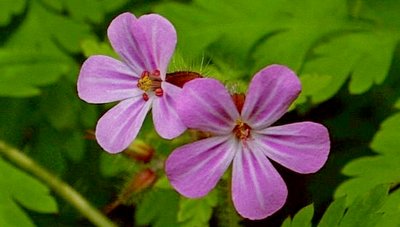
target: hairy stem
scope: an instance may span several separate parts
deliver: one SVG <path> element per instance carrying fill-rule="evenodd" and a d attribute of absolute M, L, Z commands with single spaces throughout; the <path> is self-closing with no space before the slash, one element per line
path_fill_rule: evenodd
<path fill-rule="evenodd" d="M 231 172 L 229 172 L 229 180 L 223 179 L 222 178 L 218 185 L 218 190 L 220 194 L 219 198 L 222 198 L 220 199 L 217 207 L 217 211 L 216 213 L 218 222 L 218 226 L 227 227 L 239 227 L 241 226 L 239 222 L 240 222 L 241 218 L 240 217 L 237 213 L 233 205 L 231 191 L 231 181 L 230 183 L 231 176 Z M 230 169 L 227 171 L 231 171 L 231 167 Z"/>
<path fill-rule="evenodd" d="M 16 165 L 20 168 L 31 174 L 36 177 L 44 183 L 48 185 L 50 188 L 74 207 L 84 216 L 96 226 L 107 227 L 115 227 L 116 225 L 94 207 L 81 195 L 70 186 L 48 171 L 42 167 L 22 152 L 8 145 L 4 142 L 0 140 L 0 155 L 5 157 Z"/>

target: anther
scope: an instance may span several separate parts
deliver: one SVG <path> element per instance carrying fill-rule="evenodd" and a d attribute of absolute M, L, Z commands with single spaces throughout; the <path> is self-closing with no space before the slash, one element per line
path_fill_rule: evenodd
<path fill-rule="evenodd" d="M 163 91 L 162 88 L 156 88 L 155 91 L 155 95 L 159 97 L 161 97 L 163 95 Z"/>
<path fill-rule="evenodd" d="M 144 92 L 142 96 L 144 101 L 148 101 L 149 99 L 148 95 L 145 93 Z"/>
<path fill-rule="evenodd" d="M 147 77 L 151 74 L 147 71 L 143 71 L 141 75 L 141 78 Z"/>
<path fill-rule="evenodd" d="M 157 69 L 153 71 L 155 72 L 152 73 L 153 76 L 159 77 L 160 75 L 160 71 Z"/>

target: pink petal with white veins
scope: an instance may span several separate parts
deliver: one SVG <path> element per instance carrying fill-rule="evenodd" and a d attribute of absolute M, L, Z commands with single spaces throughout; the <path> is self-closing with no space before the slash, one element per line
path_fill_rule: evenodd
<path fill-rule="evenodd" d="M 164 80 L 169 61 L 175 49 L 177 39 L 176 32 L 172 24 L 166 19 L 161 16 L 154 14 L 144 15 L 136 19 L 134 15 L 129 13 L 124 13 L 113 20 L 108 29 L 108 36 L 113 47 L 120 56 L 132 69 L 139 77 L 144 70 L 151 72 L 157 69 L 161 71 L 161 78 Z"/>
<path fill-rule="evenodd" d="M 323 125 L 311 122 L 299 122 L 301 123 L 296 123 L 273 127 L 265 129 L 259 134 L 255 134 L 255 140 L 259 142 L 259 145 L 263 147 L 264 154 L 273 160 L 289 169 L 299 173 L 313 173 L 319 170 L 326 163 L 330 149 L 330 142 L 328 130 Z"/>
<path fill-rule="evenodd" d="M 110 153 L 117 153 L 122 151 L 127 148 L 136 137 L 151 106 L 151 100 L 145 102 L 141 96 L 139 97 L 125 100 L 121 102 L 104 114 L 99 120 L 96 127 L 96 137 L 98 142 L 102 148 Z"/>
<path fill-rule="evenodd" d="M 224 136 L 218 136 L 205 139 L 180 147 L 173 151 L 166 161 L 166 174 L 173 187 L 180 193 L 185 196 L 191 198 L 196 198 L 204 196 L 212 189 L 214 188 L 219 180 L 230 164 L 236 152 L 237 142 L 231 138 Z"/>
<path fill-rule="evenodd" d="M 214 79 L 200 78 L 188 82 L 184 86 L 178 102 L 177 110 L 180 117 L 184 124 L 189 128 L 210 132 L 221 135 L 231 133 L 235 125 L 235 121 L 240 117 L 235 105 L 234 104 L 230 95 L 223 85 L 218 81 Z"/>
<path fill-rule="evenodd" d="M 277 65 L 272 65 L 263 69 L 254 76 L 249 87 L 246 97 L 242 112 L 242 116 L 252 128 L 260 129 L 268 127 L 276 121 L 283 115 L 285 114 L 290 105 L 297 97 L 301 90 L 300 82 L 295 73 L 285 66 Z"/>
<path fill-rule="evenodd" d="M 177 104 L 179 95 L 181 93 L 182 89 L 171 84 L 164 82 L 162 85 L 164 95 L 160 97 L 154 97 L 152 112 L 154 125 L 156 130 L 160 136 L 166 139 L 171 139 L 176 137 L 183 133 L 186 129 L 185 125 L 182 122 L 177 113 L 176 108 Z"/>
<path fill-rule="evenodd" d="M 232 189 L 233 202 L 236 209 L 240 215 L 246 218 L 254 220 L 266 218 L 276 212 L 284 205 L 287 197 L 287 189 L 284 181 L 258 146 L 249 142 L 245 144 L 241 150 L 237 152 L 233 162 Z"/>
<path fill-rule="evenodd" d="M 122 100 L 140 95 L 144 92 L 137 88 L 137 78 L 134 77 L 130 68 L 123 63 L 110 57 L 97 55 L 98 56 L 92 56 L 86 60 L 82 66 L 78 79 L 77 88 L 79 97 L 89 103 L 107 103 Z"/>

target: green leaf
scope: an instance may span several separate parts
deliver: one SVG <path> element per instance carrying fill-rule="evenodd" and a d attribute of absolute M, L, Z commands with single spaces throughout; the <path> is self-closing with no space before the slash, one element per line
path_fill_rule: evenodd
<path fill-rule="evenodd" d="M 340 223 L 340 226 L 351 227 L 356 227 L 363 226 L 367 227 L 371 226 L 372 227 L 377 225 L 383 214 L 383 213 L 379 211 L 386 199 L 388 191 L 388 187 L 385 185 L 379 185 L 364 195 L 360 196 L 355 199 L 353 204 L 349 207 Z"/>
<path fill-rule="evenodd" d="M 346 197 L 340 197 L 331 203 L 325 212 L 323 216 L 318 225 L 318 227 L 330 227 L 339 226 L 340 221 L 344 214 L 345 210 Z"/>
<path fill-rule="evenodd" d="M 89 39 L 82 41 L 81 46 L 81 47 L 86 58 L 92 55 L 107 55 L 116 58 L 118 58 L 117 54 L 116 54 L 108 43 L 104 42 L 100 42 L 94 39 Z"/>
<path fill-rule="evenodd" d="M 306 102 L 309 97 L 314 104 L 315 102 L 314 100 L 318 99 L 318 96 L 321 92 L 329 87 L 332 79 L 332 77 L 328 75 L 306 74 L 300 75 L 300 79 L 302 87 L 302 91 L 299 96 L 295 101 L 293 104 L 293 106 L 304 103 Z"/>
<path fill-rule="evenodd" d="M 0 226 L 35 226 L 33 222 L 20 206 L 37 212 L 46 213 L 53 213 L 58 211 L 55 199 L 49 194 L 49 189 L 39 181 L 27 174 L 12 166 L 0 158 Z"/>
<path fill-rule="evenodd" d="M 25 97 L 39 94 L 39 87 L 53 83 L 59 79 L 61 75 L 66 74 L 71 76 L 75 82 L 77 74 L 77 66 L 73 59 L 66 52 L 78 53 L 80 49 L 79 45 L 82 39 L 86 39 L 92 36 L 88 26 L 51 11 L 46 10 L 38 1 L 29 1 L 29 6 L 25 16 L 12 34 L 7 37 L 4 47 L 0 49 L 0 96 Z"/>
<path fill-rule="evenodd" d="M 277 14 L 279 9 L 283 8 L 282 1 L 267 1 L 257 0 L 245 3 L 239 0 L 230 1 L 226 0 L 222 1 L 217 1 L 195 0 L 191 4 L 169 3 L 161 4 L 156 10 L 167 17 L 176 26 L 179 36 L 178 45 L 182 51 L 184 56 L 200 56 L 208 46 L 218 40 L 223 38 L 224 42 L 232 44 L 230 50 L 242 53 L 246 53 L 257 40 L 264 35 L 282 27 L 279 23 L 276 23 Z"/>
<path fill-rule="evenodd" d="M 25 8 L 26 2 L 26 0 L 3 0 L 1 1 L 0 2 L 0 26 L 3 26 L 8 24 L 11 20 L 11 18 L 13 15 L 22 13 L 24 8 Z"/>
<path fill-rule="evenodd" d="M 204 226 L 208 226 L 208 223 L 212 215 L 213 209 L 217 204 L 218 200 L 217 192 L 215 190 L 210 193 L 205 197 L 197 199 L 192 199 L 181 197 L 179 205 L 178 220 L 181 224 L 181 226 L 189 227 L 193 226 L 197 226 L 199 227 Z"/>
<path fill-rule="evenodd" d="M 392 35 L 381 32 L 372 32 L 354 33 L 340 36 L 329 41 L 315 48 L 314 52 L 318 57 L 306 63 L 304 67 L 304 73 L 314 73 L 332 76 L 333 79 L 329 87 L 320 92 L 315 99 L 316 102 L 322 102 L 334 95 L 340 88 L 351 74 L 351 80 L 349 89 L 351 93 L 358 94 L 365 92 L 374 84 L 378 84 L 382 83 L 388 72 L 396 43 L 396 39 Z"/>
<path fill-rule="evenodd" d="M 51 53 L 43 54 L 28 50 L 0 49 L 0 96 L 24 97 L 33 95 L 37 95 L 39 91 L 37 87 L 49 84 L 54 82 L 59 78 L 62 73 L 66 73 L 68 70 L 68 66 L 63 59 L 58 56 Z"/>
<path fill-rule="evenodd" d="M 174 226 L 178 226 L 177 219 L 179 196 L 175 191 L 171 190 L 158 189 L 154 189 L 146 194 L 142 201 L 137 204 L 137 209 L 135 215 L 135 220 L 137 225 L 148 225 L 150 224 L 155 227 Z"/>
<path fill-rule="evenodd" d="M 348 163 L 343 170 L 344 174 L 352 178 L 341 184 L 335 193 L 335 197 L 347 195 L 348 201 L 349 202 L 353 201 L 355 197 L 368 191 L 380 184 L 396 184 L 400 183 L 400 152 L 399 148 L 400 146 L 400 114 L 398 113 L 383 121 L 379 131 L 375 135 L 371 144 L 371 148 L 378 153 L 376 156 L 364 157 L 359 158 Z"/>
<path fill-rule="evenodd" d="M 311 222 L 314 212 L 314 208 L 313 204 L 311 204 L 301 209 L 294 217 L 291 224 L 292 227 L 304 227 L 311 226 Z"/>
<path fill-rule="evenodd" d="M 121 173 L 132 172 L 137 168 L 137 164 L 136 166 L 134 161 L 121 154 L 118 154 L 112 155 L 108 153 L 104 152 L 103 151 L 100 155 L 100 172 L 103 176 L 108 177 L 116 176 L 117 175 Z"/>
<path fill-rule="evenodd" d="M 337 226 L 344 227 L 353 227 L 364 226 L 368 227 L 379 226 L 399 226 L 397 225 L 393 225 L 399 223 L 399 218 L 392 219 L 396 215 L 400 215 L 400 193 L 396 192 L 389 196 L 388 195 L 388 185 L 378 185 L 371 190 L 364 194 L 357 196 L 353 202 L 349 204 L 348 208 L 346 210 L 346 197 L 342 197 L 332 202 L 324 214 L 317 227 L 333 227 Z M 298 212 L 295 216 L 290 225 L 290 218 L 287 218 L 281 226 L 311 226 L 311 222 L 313 214 L 313 208 L 311 204 Z M 382 225 L 382 223 L 388 223 L 388 225 Z"/>
<path fill-rule="evenodd" d="M 347 14 L 347 7 L 345 1 L 330 0 L 324 1 L 307 0 L 305 1 L 286 1 L 284 9 L 280 9 L 280 13 L 287 16 L 279 20 L 279 24 L 283 25 L 281 30 L 267 38 L 264 42 L 255 48 L 253 55 L 256 62 L 256 69 L 266 65 L 274 63 L 278 63 L 287 65 L 297 71 L 299 70 L 313 46 L 323 37 L 333 32 L 338 31 L 345 25 Z"/>

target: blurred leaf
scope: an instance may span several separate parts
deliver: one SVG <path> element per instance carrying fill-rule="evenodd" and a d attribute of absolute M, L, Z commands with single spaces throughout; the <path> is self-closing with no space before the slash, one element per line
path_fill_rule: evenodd
<path fill-rule="evenodd" d="M 31 210 L 43 213 L 52 213 L 57 212 L 57 204 L 53 197 L 49 195 L 49 189 L 44 185 L 29 175 L 10 165 L 0 158 L 0 226 L 35 226 L 30 218 L 20 206 L 24 207 Z"/>
<path fill-rule="evenodd" d="M 104 19 L 106 14 L 111 12 L 117 9 L 126 4 L 129 0 L 41 0 L 47 5 L 59 11 L 66 10 L 72 18 L 76 20 L 92 22 L 97 24 L 102 23 Z"/>
<path fill-rule="evenodd" d="M 137 204 L 137 209 L 135 215 L 135 220 L 137 225 L 150 225 L 155 227 L 174 226 L 179 226 L 177 222 L 177 217 L 179 200 L 179 196 L 175 191 L 171 190 L 158 189 L 154 189 L 146 194 L 142 201 Z"/>
<path fill-rule="evenodd" d="M 228 43 L 235 47 L 230 49 L 232 50 L 246 53 L 250 48 L 259 38 L 268 33 L 278 29 L 282 26 L 276 22 L 277 14 L 279 9 L 283 8 L 282 1 L 268 1 L 256 0 L 245 3 L 239 0 L 229 1 L 217 1 L 195 0 L 191 4 L 169 3 L 165 3 L 158 6 L 156 10 L 167 17 L 176 26 L 179 36 L 178 44 L 184 56 L 200 56 L 208 46 L 220 38 L 229 39 Z"/>
<path fill-rule="evenodd" d="M 59 79 L 62 74 L 72 73 L 72 77 L 76 78 L 74 71 L 77 65 L 65 50 L 76 53 L 80 50 L 79 45 L 82 40 L 92 36 L 88 25 L 76 22 L 66 17 L 47 10 L 37 1 L 29 1 L 27 13 L 20 24 L 10 36 L 7 39 L 3 48 L 0 49 L 0 96 L 26 97 L 39 94 L 39 86 L 47 85 L 53 83 Z"/>
<path fill-rule="evenodd" d="M 323 216 L 318 225 L 318 227 L 328 227 L 339 226 L 340 221 L 344 214 L 345 210 L 346 197 L 340 197 L 331 203 L 325 212 Z"/>
<path fill-rule="evenodd" d="M 132 172 L 135 168 L 136 166 L 134 161 L 132 160 L 123 155 L 122 153 L 118 154 L 110 154 L 104 151 L 100 155 L 100 172 L 103 176 L 108 177 L 115 176 L 119 174 L 128 172 Z"/>
<path fill-rule="evenodd" d="M 0 26 L 2 26 L 6 25 L 10 22 L 11 18 L 13 15 L 22 13 L 23 10 L 26 4 L 26 0 L 4 0 L 0 1 Z"/>
<path fill-rule="evenodd" d="M 283 223 L 281 227 L 287 226 L 288 227 L 304 227 L 311 226 L 311 222 L 314 212 L 314 208 L 313 204 L 311 204 L 303 208 L 295 215 L 291 221 L 289 216 Z"/>
<path fill-rule="evenodd" d="M 63 82 L 64 83 L 58 83 L 46 89 L 41 98 L 41 109 L 53 127 L 59 130 L 66 129 L 71 129 L 75 128 L 78 123 L 78 120 L 80 108 L 80 102 L 77 97 L 75 89 L 76 89 L 75 85 L 72 86 L 71 84 Z"/>
<path fill-rule="evenodd" d="M 384 203 L 386 199 L 388 191 L 388 187 L 385 185 L 381 185 L 374 188 L 370 191 L 364 195 L 356 198 L 350 207 L 349 207 L 340 223 L 340 226 L 351 226 L 355 227 L 364 226 L 362 227 L 376 226 L 379 222 L 379 221 L 383 214 L 382 212 L 378 212 Z"/>
<path fill-rule="evenodd" d="M 315 99 L 318 99 L 318 95 L 323 91 L 329 87 L 332 79 L 332 77 L 328 75 L 306 74 L 302 75 L 301 75 L 300 79 L 302 87 L 302 91 L 299 96 L 292 105 L 292 108 L 299 104 L 306 103 L 308 99 L 309 98 L 310 98 L 312 103 Z"/>
<path fill-rule="evenodd" d="M 4 96 L 23 97 L 35 95 L 39 93 L 37 86 L 46 85 L 54 82 L 59 78 L 61 74 L 67 72 L 68 68 L 64 61 L 59 56 L 50 54 L 42 54 L 27 50 L 0 49 L 0 96 Z"/>
<path fill-rule="evenodd" d="M 202 198 L 196 199 L 192 199 L 181 197 L 179 205 L 178 222 L 183 226 L 189 227 L 196 226 L 196 227 L 209 226 L 208 224 L 213 212 L 213 208 L 217 205 L 218 199 L 218 193 L 214 190 L 206 196 Z"/>
<path fill-rule="evenodd" d="M 255 49 L 253 54 L 257 67 L 261 67 L 269 64 L 276 63 L 284 64 L 298 71 L 308 55 L 311 48 L 323 37 L 331 33 L 339 31 L 345 26 L 347 11 L 346 1 L 329 0 L 325 1 L 305 0 L 307 1 L 285 1 L 285 8 L 280 10 L 280 13 L 286 15 L 285 19 L 278 22 L 283 25 L 281 30 L 267 39 Z"/>
<path fill-rule="evenodd" d="M 113 57 L 117 59 L 118 59 L 118 57 L 109 44 L 105 42 L 98 42 L 97 40 L 93 39 L 89 39 L 85 40 L 81 43 L 81 47 L 85 56 L 85 57 L 89 57 L 92 55 L 105 55 Z"/>
<path fill-rule="evenodd" d="M 347 195 L 347 201 L 349 202 L 353 201 L 355 197 L 368 191 L 380 184 L 396 184 L 400 183 L 400 149 L 399 151 L 400 143 L 400 114 L 398 113 L 387 119 L 383 122 L 379 131 L 375 135 L 370 147 L 379 154 L 375 156 L 359 158 L 348 163 L 343 170 L 344 174 L 353 178 L 342 183 L 336 191 L 335 196 L 336 197 Z"/>

